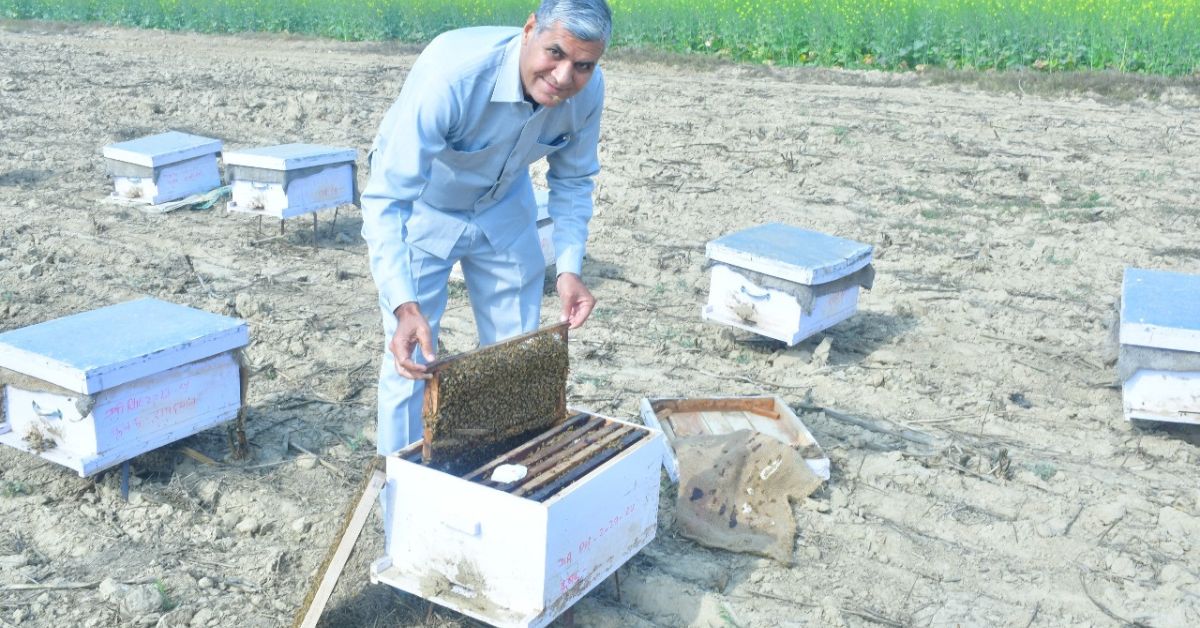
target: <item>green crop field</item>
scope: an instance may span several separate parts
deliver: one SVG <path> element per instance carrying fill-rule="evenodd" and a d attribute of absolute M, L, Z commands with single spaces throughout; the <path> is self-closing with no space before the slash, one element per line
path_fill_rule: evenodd
<path fill-rule="evenodd" d="M 1032 68 L 1038 70 L 1106 69 L 1178 76 L 1200 73 L 1200 0 L 708 0 L 611 0 L 615 24 L 614 43 L 618 46 L 642 46 L 670 51 L 707 54 L 760 63 L 904 69 L 931 66 L 964 69 Z M 214 32 L 265 31 L 302 33 L 345 39 L 392 39 L 419 43 L 448 28 L 485 24 L 521 24 L 535 4 L 533 0 L 0 0 L 0 17 L 99 22 L 143 27 Z"/>

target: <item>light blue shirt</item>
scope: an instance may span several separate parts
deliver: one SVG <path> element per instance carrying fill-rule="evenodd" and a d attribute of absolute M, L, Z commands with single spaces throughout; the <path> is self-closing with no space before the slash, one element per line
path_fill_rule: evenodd
<path fill-rule="evenodd" d="M 580 273 L 593 206 L 591 196 L 599 166 L 597 151 L 604 87 L 603 75 L 598 68 L 582 91 L 554 107 L 534 107 L 524 99 L 519 70 L 521 28 L 480 27 L 450 31 L 436 37 L 419 57 L 405 81 L 401 93 L 384 118 L 370 154 L 370 177 L 362 194 L 363 236 L 369 247 L 371 268 L 383 305 L 391 310 L 417 298 L 408 257 L 411 246 L 445 259 L 470 220 L 476 223 L 494 249 L 506 249 L 537 219 L 528 166 L 544 156 L 548 161 L 549 212 L 553 222 L 557 272 Z"/>

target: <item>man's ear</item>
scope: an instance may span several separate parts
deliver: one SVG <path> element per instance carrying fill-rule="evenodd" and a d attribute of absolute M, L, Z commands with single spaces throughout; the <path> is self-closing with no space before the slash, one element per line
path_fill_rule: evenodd
<path fill-rule="evenodd" d="M 523 29 L 523 43 L 528 42 L 529 38 L 533 32 L 537 25 L 536 14 L 531 13 Z"/>

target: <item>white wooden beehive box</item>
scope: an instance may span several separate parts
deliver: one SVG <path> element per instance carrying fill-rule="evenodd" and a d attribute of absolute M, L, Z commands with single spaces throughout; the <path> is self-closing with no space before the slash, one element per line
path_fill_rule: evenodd
<path fill-rule="evenodd" d="M 548 210 L 549 194 L 548 190 L 541 188 L 534 188 L 534 195 L 537 206 L 537 229 L 539 242 L 547 270 L 551 269 L 556 264 L 556 253 L 553 240 L 554 226 Z M 460 264 L 456 263 L 451 272 L 451 279 L 455 281 L 463 281 L 463 276 Z"/>
<path fill-rule="evenodd" d="M 1200 276 L 1174 272 L 1127 268 L 1124 273 L 1119 330 L 1120 355 L 1118 365 L 1122 383 L 1124 416 L 1128 419 L 1150 420 L 1200 424 Z"/>
<path fill-rule="evenodd" d="M 793 345 L 848 318 L 856 312 L 860 287 L 872 285 L 873 270 L 870 266 L 873 248 L 869 245 L 772 222 L 727 235 L 707 243 L 706 253 L 711 265 L 710 292 L 701 313 L 704 319 L 746 330 Z"/>
<path fill-rule="evenodd" d="M 386 520 L 391 541 L 385 555 L 371 567 L 371 580 L 391 585 L 495 626 L 538 627 L 547 625 L 649 543 L 656 534 L 663 443 L 661 431 L 585 413 L 572 420 L 602 420 L 610 427 L 640 434 L 641 438 L 541 502 L 534 494 L 521 496 L 422 465 L 420 441 L 387 459 Z"/>
<path fill-rule="evenodd" d="M 105 146 L 102 151 L 108 171 L 114 182 L 114 196 L 125 200 L 155 204 L 181 199 L 194 194 L 207 192 L 222 185 L 216 158 L 222 147 L 220 140 L 174 131 L 163 133 Z"/>
<path fill-rule="evenodd" d="M 35 454 L 87 476 L 235 417 L 242 405 L 239 349 L 248 343 L 248 328 L 243 321 L 153 299 L 140 299 L 52 320 L 0 334 L 0 443 Z"/>
<path fill-rule="evenodd" d="M 356 202 L 356 149 L 307 144 L 286 144 L 224 153 L 228 183 L 231 187 L 231 198 L 228 204 L 229 210 L 285 218 Z"/>

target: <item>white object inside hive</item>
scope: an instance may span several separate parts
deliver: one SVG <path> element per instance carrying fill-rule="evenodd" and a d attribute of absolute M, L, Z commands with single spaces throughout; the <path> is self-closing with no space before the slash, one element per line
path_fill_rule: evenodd
<path fill-rule="evenodd" d="M 495 468 L 491 476 L 491 481 L 504 484 L 511 483 L 523 479 L 528 473 L 528 469 L 526 466 L 517 464 L 502 464 Z"/>

